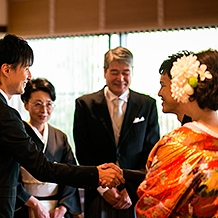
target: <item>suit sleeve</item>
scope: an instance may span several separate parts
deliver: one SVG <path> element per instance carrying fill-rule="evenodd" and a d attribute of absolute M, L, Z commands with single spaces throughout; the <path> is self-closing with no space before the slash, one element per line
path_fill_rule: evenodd
<path fill-rule="evenodd" d="M 33 176 L 39 180 L 43 181 L 52 182 L 69 185 L 74 187 L 89 188 L 96 188 L 98 185 L 98 171 L 96 167 L 92 166 L 79 166 L 68 164 L 56 164 L 49 162 L 42 152 L 38 150 L 35 144 L 27 134 L 20 116 L 18 112 L 11 108 L 5 108 L 1 114 L 1 136 L 5 136 L 1 140 L 1 148 L 5 153 L 5 157 L 9 162 L 8 158 L 10 154 L 12 164 L 15 160 L 19 163 L 30 172 Z M 2 182 L 7 182 L 7 177 L 1 179 Z M 4 171 L 1 173 L 6 174 Z M 7 170 L 6 166 L 4 170 Z"/>
<path fill-rule="evenodd" d="M 18 209 L 24 205 L 29 199 L 31 196 L 25 189 L 22 183 L 21 178 L 20 178 L 17 186 L 17 190 L 16 205 L 16 209 Z"/>
<path fill-rule="evenodd" d="M 118 186 L 118 190 L 124 188 L 124 186 L 127 190 L 130 197 L 131 196 L 132 203 L 134 204 L 138 201 L 137 190 L 142 181 L 145 179 L 145 170 L 140 171 L 138 170 L 134 170 L 124 169 L 123 171 L 123 175 L 126 181 L 126 183 L 125 184 L 121 184 L 119 188 Z"/>

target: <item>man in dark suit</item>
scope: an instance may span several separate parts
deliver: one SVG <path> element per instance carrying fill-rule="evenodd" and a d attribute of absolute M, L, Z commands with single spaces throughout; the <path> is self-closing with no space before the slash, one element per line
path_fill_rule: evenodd
<path fill-rule="evenodd" d="M 110 164 L 114 169 L 109 168 L 105 169 L 101 168 L 104 166 L 92 167 L 80 167 L 73 165 L 50 163 L 41 151 L 37 149 L 36 145 L 27 134 L 20 116 L 16 110 L 8 106 L 8 100 L 15 94 L 23 94 L 27 81 L 31 79 L 31 75 L 29 68 L 33 62 L 33 51 L 26 41 L 14 35 L 6 34 L 4 38 L 0 40 L 0 218 L 13 218 L 16 196 L 17 183 L 19 172 L 19 163 L 30 172 L 33 176 L 42 181 L 53 182 L 78 187 L 85 187 L 94 188 L 98 186 L 99 180 L 103 180 L 105 185 L 115 186 L 120 184 L 122 170 L 120 170 L 114 165 Z"/>
<path fill-rule="evenodd" d="M 76 101 L 76 105 L 74 121 L 74 137 L 76 149 L 76 156 L 80 164 L 85 165 L 93 165 L 109 162 L 115 163 L 124 169 L 139 170 L 145 171 L 145 164 L 149 153 L 153 146 L 159 139 L 159 128 L 156 101 L 148 95 L 138 93 L 129 89 L 132 75 L 133 61 L 133 54 L 127 49 L 122 47 L 118 47 L 110 50 L 105 54 L 104 67 L 104 76 L 106 80 L 106 86 L 100 91 L 80 97 Z M 104 218 L 108 217 L 119 218 L 123 217 L 128 218 L 134 218 L 134 206 L 136 199 L 126 188 L 120 190 L 116 188 L 108 189 L 103 189 L 99 187 L 98 190 L 85 190 L 85 218 Z M 113 102 L 115 101 L 121 102 L 120 108 Z"/>

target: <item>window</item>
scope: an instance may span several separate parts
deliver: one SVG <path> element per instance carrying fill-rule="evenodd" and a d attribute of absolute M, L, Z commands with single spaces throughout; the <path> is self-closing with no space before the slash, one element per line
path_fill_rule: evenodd
<path fill-rule="evenodd" d="M 34 52 L 35 60 L 33 65 L 30 69 L 34 78 L 41 77 L 45 77 L 55 86 L 57 95 L 57 100 L 55 101 L 56 107 L 50 119 L 50 123 L 63 131 L 67 134 L 71 145 L 74 149 L 72 132 L 73 126 L 73 118 L 76 98 L 84 94 L 99 90 L 105 85 L 103 73 L 103 60 L 105 52 L 109 49 L 109 46 L 113 48 L 120 45 L 126 47 L 131 50 L 134 56 L 134 69 L 131 89 L 143 93 L 148 94 L 156 99 L 158 108 L 159 120 L 162 135 L 180 125 L 175 115 L 171 114 L 162 114 L 161 101 L 157 94 L 160 87 L 159 80 L 160 76 L 158 71 L 161 64 L 168 56 L 181 50 L 190 50 L 195 52 L 210 48 L 218 49 L 218 33 L 216 28 L 203 28 L 201 29 L 173 30 L 169 31 L 144 32 L 120 34 L 67 37 L 40 39 L 29 39 L 28 41 Z M 11 104 L 20 111 L 24 120 L 28 119 L 28 115 L 25 111 L 19 97 L 13 97 Z"/>

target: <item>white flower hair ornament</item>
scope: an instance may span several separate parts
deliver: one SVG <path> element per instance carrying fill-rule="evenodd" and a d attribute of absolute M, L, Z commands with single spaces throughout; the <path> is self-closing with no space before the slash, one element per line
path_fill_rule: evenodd
<path fill-rule="evenodd" d="M 208 79 L 212 79 L 212 74 L 208 71 L 206 71 L 207 67 L 204 63 L 200 65 L 200 63 L 197 59 L 197 56 L 191 54 L 188 56 L 183 56 L 173 63 L 173 67 L 172 67 L 170 72 L 172 77 L 171 82 L 171 87 L 172 97 L 178 102 L 187 103 L 189 99 L 190 95 L 194 94 L 194 88 L 197 87 L 199 79 L 203 82 L 206 78 Z"/>

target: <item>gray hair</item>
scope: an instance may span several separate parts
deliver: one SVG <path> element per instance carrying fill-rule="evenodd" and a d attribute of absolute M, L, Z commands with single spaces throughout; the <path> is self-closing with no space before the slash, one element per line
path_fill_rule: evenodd
<path fill-rule="evenodd" d="M 120 63 L 125 63 L 133 67 L 133 56 L 131 52 L 127 49 L 123 47 L 120 46 L 113 49 L 110 49 L 109 51 L 105 53 L 104 60 L 104 68 L 107 69 L 109 68 L 109 64 L 113 61 L 118 61 Z"/>

